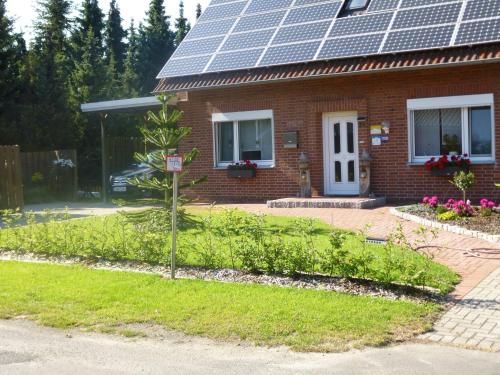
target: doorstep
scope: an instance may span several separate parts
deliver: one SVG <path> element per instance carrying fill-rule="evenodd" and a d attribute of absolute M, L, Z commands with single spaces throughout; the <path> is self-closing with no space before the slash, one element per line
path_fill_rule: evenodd
<path fill-rule="evenodd" d="M 386 198 L 384 197 L 365 198 L 357 197 L 320 197 L 316 198 L 286 198 L 268 201 L 266 205 L 270 208 L 338 208 L 361 209 L 368 209 L 380 207 L 386 205 Z"/>

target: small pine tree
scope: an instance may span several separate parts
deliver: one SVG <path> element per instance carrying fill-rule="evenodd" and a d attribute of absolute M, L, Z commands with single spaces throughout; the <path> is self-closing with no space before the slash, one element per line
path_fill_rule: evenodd
<path fill-rule="evenodd" d="M 199 19 L 200 15 L 201 17 L 202 12 L 202 8 L 200 3 L 198 3 L 196 7 L 196 19 Z"/>
<path fill-rule="evenodd" d="M 176 30 L 175 42 L 175 46 L 178 47 L 189 31 L 191 27 L 190 24 L 187 19 L 184 15 L 184 4 L 182 0 L 181 0 L 179 4 L 179 16 L 176 20 L 175 24 Z"/>
<path fill-rule="evenodd" d="M 152 190 L 162 193 L 163 199 L 153 200 L 161 204 L 163 212 L 171 212 L 173 192 L 173 174 L 165 171 L 165 159 L 171 149 L 178 150 L 180 143 L 191 134 L 192 129 L 189 127 L 182 127 L 178 126 L 178 122 L 184 113 L 175 107 L 169 108 L 168 103 L 172 96 L 160 96 L 159 99 L 163 105 L 159 113 L 149 112 L 147 124 L 139 129 L 140 130 L 146 142 L 154 151 L 148 154 L 136 154 L 135 159 L 139 162 L 145 164 L 154 171 L 155 176 L 140 178 L 134 178 L 130 183 L 140 188 Z M 179 191 L 186 188 L 192 187 L 206 180 L 206 176 L 194 180 L 186 181 L 187 175 L 187 167 L 196 159 L 199 154 L 199 150 L 195 148 L 184 154 L 183 171 L 179 176 L 179 181 L 182 181 L 179 186 Z M 180 194 L 179 201 L 181 205 L 187 201 L 186 197 Z"/>

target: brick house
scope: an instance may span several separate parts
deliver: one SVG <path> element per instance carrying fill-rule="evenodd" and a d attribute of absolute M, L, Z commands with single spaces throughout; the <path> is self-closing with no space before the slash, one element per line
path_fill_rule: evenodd
<path fill-rule="evenodd" d="M 494 184 L 500 182 L 500 46 L 500 0 L 345 0 L 322 1 L 290 0 L 214 0 L 162 70 L 156 92 L 184 92 L 187 99 L 178 104 L 184 112 L 183 124 L 194 128 L 187 147 L 199 147 L 202 156 L 190 167 L 193 175 L 208 175 L 208 181 L 193 192 L 203 199 L 253 201 L 297 196 L 299 189 L 299 157 L 303 152 L 310 160 L 311 191 L 313 196 L 360 195 L 360 181 L 369 177 L 371 193 L 393 200 L 414 200 L 432 194 L 445 198 L 459 195 L 447 177 L 433 175 L 423 164 L 432 157 L 469 154 L 477 181 L 472 197 L 500 199 L 500 191 Z M 255 178 L 230 178 L 227 172 L 228 165 L 248 158 L 259 165 Z M 361 162 L 368 154 L 371 159 L 369 176 Z"/>

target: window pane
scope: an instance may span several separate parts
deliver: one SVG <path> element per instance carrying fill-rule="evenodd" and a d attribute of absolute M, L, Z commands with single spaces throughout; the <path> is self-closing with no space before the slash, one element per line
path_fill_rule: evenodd
<path fill-rule="evenodd" d="M 414 115 L 415 151 L 415 156 L 434 156 L 440 154 L 440 114 L 439 110 L 415 110 Z"/>
<path fill-rule="evenodd" d="M 354 127 L 353 123 L 349 122 L 347 124 L 347 136 L 348 152 L 350 153 L 354 153 Z"/>
<path fill-rule="evenodd" d="M 347 9 L 351 10 L 360 9 L 365 7 L 368 1 L 369 0 L 350 0 Z"/>
<path fill-rule="evenodd" d="M 261 147 L 262 156 L 262 160 L 272 160 L 273 158 L 272 149 L 273 151 L 272 136 L 272 124 L 270 119 L 267 119 L 258 121 L 259 131 L 259 140 Z"/>
<path fill-rule="evenodd" d="M 348 181 L 351 182 L 355 182 L 355 165 L 354 161 L 349 161 L 348 164 Z"/>
<path fill-rule="evenodd" d="M 342 182 L 342 171 L 341 162 L 339 161 L 335 161 L 335 182 Z"/>
<path fill-rule="evenodd" d="M 335 123 L 334 126 L 334 153 L 337 154 L 341 152 L 341 142 L 340 125 L 339 123 Z"/>
<path fill-rule="evenodd" d="M 451 109 L 441 109 L 441 155 L 457 154 L 462 155 L 462 138 L 461 113 L 462 113 L 460 108 L 455 108 Z"/>
<path fill-rule="evenodd" d="M 479 107 L 477 108 L 471 108 L 469 112 L 470 124 L 470 151 L 471 155 L 480 156 L 491 156 L 492 152 L 492 141 L 491 118 L 491 107 Z"/>
<path fill-rule="evenodd" d="M 260 145 L 258 140 L 258 136 L 257 121 L 253 120 L 248 121 L 240 121 L 239 124 L 239 156 L 241 161 L 246 160 L 262 160 Z"/>
<path fill-rule="evenodd" d="M 273 160 L 272 152 L 273 148 L 272 141 L 272 127 L 270 119 L 260 120 L 240 121 L 239 126 L 240 160 Z"/>
<path fill-rule="evenodd" d="M 234 139 L 233 126 L 233 122 L 218 123 L 218 162 L 233 162 Z"/>

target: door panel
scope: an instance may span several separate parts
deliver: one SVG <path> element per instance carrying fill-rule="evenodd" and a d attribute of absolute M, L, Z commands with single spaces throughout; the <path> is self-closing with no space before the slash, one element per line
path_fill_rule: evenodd
<path fill-rule="evenodd" d="M 355 195 L 359 194 L 359 172 L 358 149 L 358 126 L 356 117 L 337 117 L 334 115 L 325 115 L 324 120 L 323 128 L 324 140 L 325 180 L 325 194 L 330 195 Z"/>

